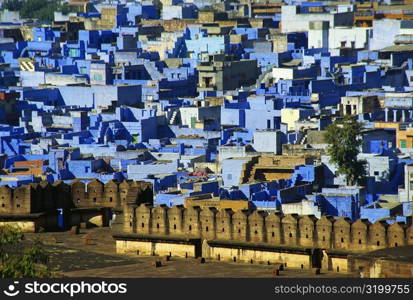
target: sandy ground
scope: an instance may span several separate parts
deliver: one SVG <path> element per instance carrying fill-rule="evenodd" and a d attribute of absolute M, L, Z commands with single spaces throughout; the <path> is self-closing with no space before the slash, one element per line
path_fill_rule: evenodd
<path fill-rule="evenodd" d="M 264 278 L 273 277 L 274 265 L 227 262 L 208 260 L 202 265 L 197 259 L 173 258 L 168 262 L 162 257 L 129 256 L 116 254 L 115 241 L 112 237 L 110 228 L 95 228 L 91 229 L 81 229 L 80 235 L 69 232 L 54 232 L 31 234 L 25 234 L 29 241 L 34 238 L 41 238 L 50 256 L 50 264 L 55 269 L 57 276 L 72 277 L 126 278 L 232 278 Z M 279 277 L 292 277 L 299 278 L 316 276 L 308 270 L 294 269 L 288 268 L 280 273 Z M 355 277 L 352 274 L 325 272 L 316 277 Z M 155 260 L 161 260 L 163 266 L 156 268 L 153 264 Z"/>

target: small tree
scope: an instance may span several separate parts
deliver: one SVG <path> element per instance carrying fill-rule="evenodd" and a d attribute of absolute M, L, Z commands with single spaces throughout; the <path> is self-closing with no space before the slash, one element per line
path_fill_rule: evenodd
<path fill-rule="evenodd" d="M 0 226 L 0 278 L 11 278 L 34 277 L 50 277 L 51 272 L 47 265 L 48 260 L 48 256 L 42 247 L 41 243 L 38 239 L 26 247 L 22 244 L 24 236 L 18 228 L 10 226 Z"/>
<path fill-rule="evenodd" d="M 6 9 L 12 11 L 18 11 L 20 10 L 22 6 L 22 2 L 19 0 L 10 0 L 3 2 L 2 9 Z"/>
<path fill-rule="evenodd" d="M 346 176 L 347 185 L 362 184 L 365 178 L 366 171 L 365 166 L 366 162 L 357 159 L 357 156 L 360 152 L 360 148 L 362 141 L 360 137 L 362 126 L 354 117 L 347 117 L 342 120 L 337 120 L 328 126 L 325 135 L 325 141 L 329 144 L 327 151 L 330 156 L 330 162 L 336 164 L 338 167 L 338 173 Z"/>

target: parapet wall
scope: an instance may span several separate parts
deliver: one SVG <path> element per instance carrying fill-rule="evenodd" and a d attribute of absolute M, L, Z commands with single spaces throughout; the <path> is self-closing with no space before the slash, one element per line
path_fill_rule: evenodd
<path fill-rule="evenodd" d="M 346 218 L 336 219 L 330 216 L 324 216 L 318 219 L 313 216 L 283 215 L 275 213 L 270 214 L 259 211 L 240 211 L 234 212 L 230 209 L 223 209 L 191 207 L 176 206 L 169 208 L 163 205 L 155 207 L 145 204 L 140 205 L 127 205 L 124 209 L 124 221 L 123 232 L 127 234 L 137 234 L 155 237 L 159 236 L 182 237 L 182 239 L 193 238 L 228 241 L 256 244 L 262 243 L 276 246 L 280 245 L 311 248 L 335 249 L 347 251 L 368 251 L 377 249 L 407 245 L 413 245 L 413 235 L 412 226 L 408 227 L 403 224 L 397 223 L 390 225 L 384 222 L 369 223 L 366 219 L 353 222 Z"/>
<path fill-rule="evenodd" d="M 70 184 L 59 181 L 52 184 L 45 182 L 23 185 L 14 189 L 7 186 L 0 186 L 0 214 L 30 214 L 53 210 L 60 208 L 67 208 L 102 207 L 121 208 L 127 203 L 139 204 L 144 203 L 152 203 L 153 199 L 153 191 L 151 183 L 140 181 L 126 181 L 119 183 L 113 180 L 105 184 L 96 179 L 89 182 L 87 185 L 79 180 L 75 180 Z"/>

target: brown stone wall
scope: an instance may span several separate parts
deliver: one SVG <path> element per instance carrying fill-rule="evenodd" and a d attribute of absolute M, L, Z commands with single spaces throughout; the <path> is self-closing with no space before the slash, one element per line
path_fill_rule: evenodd
<path fill-rule="evenodd" d="M 396 223 L 389 226 L 383 223 L 370 224 L 367 220 L 359 220 L 353 223 L 349 219 L 343 218 L 337 219 L 327 216 L 318 219 L 313 216 L 282 215 L 257 211 L 241 210 L 235 212 L 230 209 L 224 209 L 192 207 L 187 208 L 180 206 L 169 208 L 165 206 L 158 206 L 154 208 L 147 204 L 142 204 L 134 209 L 134 213 L 125 214 L 125 221 L 134 228 L 125 227 L 130 232 L 141 234 L 167 235 L 185 238 L 189 237 L 210 240 L 223 240 L 246 243 L 262 243 L 295 247 L 334 249 L 346 251 L 369 251 L 389 247 L 398 247 L 412 243 L 412 228 L 407 228 L 402 224 Z"/>
<path fill-rule="evenodd" d="M 119 192 L 119 185 L 115 180 L 111 180 L 104 185 L 104 192 L 103 199 L 104 203 L 110 207 L 119 207 L 121 204 Z"/>
<path fill-rule="evenodd" d="M 229 209 L 223 209 L 219 210 L 216 216 L 216 227 L 217 225 L 216 234 L 216 238 L 220 240 L 232 240 L 233 238 L 233 224 L 232 219 L 233 211 Z M 244 228 L 246 224 L 244 222 Z"/>
<path fill-rule="evenodd" d="M 31 199 L 33 187 L 30 185 L 24 185 L 14 189 L 12 203 L 10 203 L 10 212 L 16 214 L 28 214 L 33 212 L 32 209 Z"/>
<path fill-rule="evenodd" d="M 201 232 L 200 213 L 201 209 L 198 207 L 190 207 L 183 210 L 183 231 L 186 236 L 192 238 L 201 236 Z"/>
<path fill-rule="evenodd" d="M 182 235 L 183 233 L 183 206 L 179 205 L 178 205 L 171 208 L 167 210 L 168 222 L 169 230 L 171 235 Z"/>
<path fill-rule="evenodd" d="M 351 241 L 352 245 L 350 246 L 354 249 L 359 250 L 365 250 L 367 249 L 368 239 L 368 228 L 369 224 L 363 220 L 360 219 L 355 222 L 351 224 Z"/>
<path fill-rule="evenodd" d="M 265 217 L 266 241 L 266 242 L 272 244 L 281 244 L 283 240 L 281 237 L 282 235 L 281 221 L 281 217 L 278 214 L 272 213 Z"/>
<path fill-rule="evenodd" d="M 0 213 L 3 214 L 7 213 L 10 211 L 12 203 L 13 197 L 13 189 L 7 186 L 1 186 L 0 189 Z"/>
<path fill-rule="evenodd" d="M 333 247 L 333 240 L 332 236 L 333 228 L 333 219 L 332 217 L 322 216 L 321 218 L 317 220 L 316 225 L 315 241 L 317 242 L 317 246 L 320 248 L 328 249 Z"/>
<path fill-rule="evenodd" d="M 206 239 L 215 239 L 216 237 L 216 227 L 217 229 L 216 218 L 217 210 L 214 208 L 204 208 L 200 213 L 200 221 L 202 230 L 201 231 L 201 237 L 205 238 Z"/>
<path fill-rule="evenodd" d="M 75 205 L 78 206 L 84 206 L 87 198 L 86 191 L 86 185 L 82 182 L 80 180 L 76 179 L 77 180 L 72 181 L 71 186 L 71 191 L 72 199 Z"/>
<path fill-rule="evenodd" d="M 288 245 L 293 246 L 298 244 L 298 239 L 297 216 L 289 215 L 288 215 L 283 218 L 282 219 L 281 224 L 282 222 L 282 236 L 284 244 Z"/>
<path fill-rule="evenodd" d="M 115 181 L 110 181 L 105 184 L 96 179 L 92 180 L 86 185 L 81 180 L 76 179 L 69 185 L 61 181 L 58 181 L 52 184 L 46 181 L 24 185 L 13 189 L 7 186 L 0 186 L 0 214 L 27 214 L 51 211 L 61 208 L 69 209 L 75 207 L 79 208 L 90 207 L 103 207 L 125 209 L 125 204 L 129 203 L 137 205 L 143 203 L 152 203 L 153 199 L 152 184 L 144 182 L 125 181 L 122 185 Z"/>
<path fill-rule="evenodd" d="M 372 247 L 382 248 L 383 247 L 387 247 L 387 238 L 386 234 L 387 230 L 387 226 L 385 222 L 377 222 L 375 223 L 369 227 L 369 235 L 370 243 Z"/>
<path fill-rule="evenodd" d="M 333 245 L 335 249 L 344 249 L 342 250 L 348 249 L 350 245 L 351 235 L 350 236 L 351 229 L 351 225 L 350 220 L 345 218 L 341 218 L 341 219 L 333 223 L 333 237 L 334 243 Z"/>
<path fill-rule="evenodd" d="M 303 216 L 303 217 L 299 219 L 298 223 L 299 233 L 299 244 L 304 246 L 313 247 L 316 245 L 315 240 L 315 223 L 316 219 L 311 216 Z"/>
<path fill-rule="evenodd" d="M 104 196 L 103 198 L 104 192 L 104 184 L 100 181 L 98 179 L 94 179 L 87 184 L 87 195 L 88 193 L 87 204 L 89 206 L 101 206 L 104 201 Z"/>
<path fill-rule="evenodd" d="M 250 240 L 250 236 L 248 220 L 248 211 L 238 211 L 233 214 L 233 239 L 239 241 L 246 242 Z"/>
<path fill-rule="evenodd" d="M 165 205 L 161 205 L 156 207 L 152 210 L 152 227 L 151 225 L 152 234 L 159 235 L 164 235 L 169 234 L 169 227 L 167 215 L 168 210 L 166 206 Z"/>
<path fill-rule="evenodd" d="M 394 223 L 389 226 L 387 237 L 388 239 L 388 243 L 389 247 L 394 247 L 403 246 L 407 244 L 404 225 L 402 225 L 398 223 Z"/>
<path fill-rule="evenodd" d="M 250 241 L 258 243 L 261 243 L 266 241 L 265 220 L 265 218 L 264 213 L 261 213 L 257 211 L 254 211 L 249 217 L 249 227 L 250 231 L 249 233 Z"/>

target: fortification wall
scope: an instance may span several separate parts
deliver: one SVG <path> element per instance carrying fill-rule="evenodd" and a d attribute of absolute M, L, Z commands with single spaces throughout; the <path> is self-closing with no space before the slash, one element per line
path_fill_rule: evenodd
<path fill-rule="evenodd" d="M 56 182 L 52 184 L 45 182 L 23 185 L 14 189 L 7 186 L 0 186 L 0 215 L 23 215 L 50 211 L 54 211 L 58 208 L 70 209 L 74 208 L 99 207 L 122 208 L 126 203 L 139 204 L 153 201 L 153 191 L 151 183 L 140 181 L 125 181 L 121 183 L 112 180 L 105 184 L 96 179 L 86 184 L 76 179 L 69 185 L 61 181 Z"/>
<path fill-rule="evenodd" d="M 366 220 L 358 220 L 352 223 L 349 219 L 343 218 L 337 219 L 327 216 L 318 219 L 313 216 L 283 215 L 275 213 L 268 214 L 260 211 L 239 211 L 235 212 L 230 209 L 223 209 L 191 207 L 175 206 L 171 208 L 164 206 L 151 207 L 148 203 L 139 205 L 127 205 L 124 209 L 124 221 L 123 232 L 127 234 L 136 234 L 150 236 L 166 236 L 185 239 L 192 238 L 211 240 L 231 241 L 231 242 L 257 245 L 261 244 L 266 245 L 313 248 L 332 249 L 347 251 L 369 251 L 383 248 L 409 245 L 413 245 L 413 226 L 407 227 L 403 224 L 397 223 L 390 225 L 384 222 L 370 223 Z"/>

